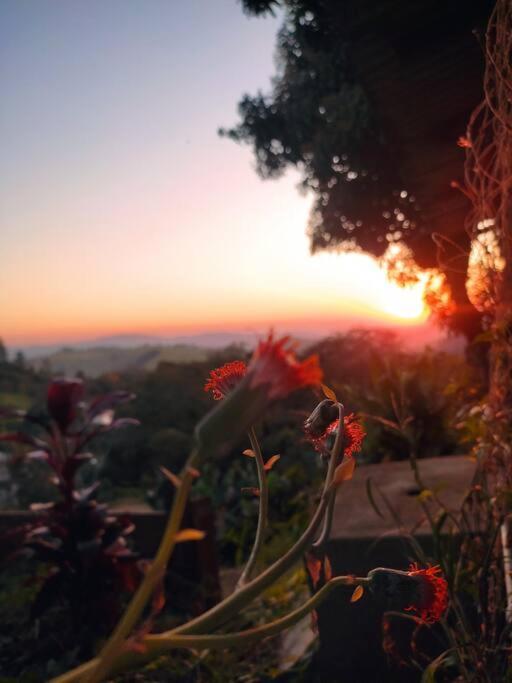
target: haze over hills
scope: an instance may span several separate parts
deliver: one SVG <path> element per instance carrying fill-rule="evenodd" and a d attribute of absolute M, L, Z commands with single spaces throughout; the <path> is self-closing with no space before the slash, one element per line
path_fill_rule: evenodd
<path fill-rule="evenodd" d="M 260 336 L 257 332 L 213 332 L 196 334 L 172 336 L 164 336 L 133 334 L 121 334 L 69 342 L 57 342 L 52 344 L 36 345 L 26 345 L 8 346 L 9 351 L 13 353 L 21 350 L 27 359 L 42 358 L 63 350 L 87 350 L 101 348 L 130 349 L 147 346 L 151 347 L 174 346 L 192 346 L 211 350 L 220 349 L 233 344 L 246 344 L 252 347 Z"/>
<path fill-rule="evenodd" d="M 155 369 L 160 362 L 186 363 L 204 361 L 214 352 L 235 345 L 247 350 L 252 349 L 263 334 L 256 331 L 220 331 L 167 337 L 155 335 L 127 334 L 115 335 L 63 344 L 9 348 L 11 354 L 22 351 L 29 364 L 36 369 L 45 367 L 54 373 L 72 375 L 81 372 L 90 377 L 95 377 L 108 372 L 119 372 L 129 370 L 150 371 Z M 425 324 L 414 325 L 355 325 L 342 329 L 334 330 L 318 329 L 297 331 L 294 335 L 300 351 L 323 337 L 345 332 L 354 327 L 367 327 L 393 330 L 404 348 L 412 350 L 428 346 L 452 352 L 460 352 L 464 346 L 460 338 L 446 337 L 436 326 Z"/>

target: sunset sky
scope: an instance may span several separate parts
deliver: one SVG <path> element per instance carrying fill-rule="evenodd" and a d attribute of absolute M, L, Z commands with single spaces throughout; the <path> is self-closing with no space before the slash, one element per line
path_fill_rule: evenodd
<path fill-rule="evenodd" d="M 425 318 L 420 291 L 403 291 L 388 283 L 376 264 L 367 256 L 326 254 L 311 256 L 305 231 L 311 199 L 297 192 L 298 174 L 265 183 L 256 175 L 250 150 L 218 137 L 217 128 L 236 122 L 236 105 L 242 93 L 269 89 L 278 19 L 247 19 L 236 0 L 190 0 L 186 2 L 127 0 L 3 0 L 0 6 L 0 301 L 0 336 L 10 345 L 76 340 L 120 333 L 176 334 L 194 331 L 264 329 L 272 325 L 285 329 L 336 328 L 348 318 L 410 323 Z"/>

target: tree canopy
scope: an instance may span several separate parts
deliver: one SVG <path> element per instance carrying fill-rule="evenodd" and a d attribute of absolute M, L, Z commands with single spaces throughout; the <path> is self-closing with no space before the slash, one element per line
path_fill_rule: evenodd
<path fill-rule="evenodd" d="M 445 269 L 457 308 L 452 310 L 452 325 L 471 335 L 475 333 L 478 316 L 469 304 L 464 288 L 469 244 L 463 225 L 466 208 L 462 194 L 449 185 L 462 177 L 463 157 L 457 149 L 457 137 L 464 134 L 471 110 L 481 98 L 481 56 L 472 28 L 484 26 L 491 3 L 441 3 L 436 0 L 419 0 L 406 8 L 402 2 L 369 0 L 241 0 L 244 11 L 251 16 L 282 11 L 283 21 L 277 37 L 276 71 L 270 93 L 243 96 L 239 104 L 240 123 L 219 133 L 253 146 L 259 174 L 264 178 L 277 178 L 290 166 L 300 170 L 303 186 L 315 195 L 308 228 L 312 249 L 361 249 L 378 257 L 387 256 L 399 280 L 414 277 L 413 261 L 424 269 L 439 267 L 439 240 L 431 239 L 436 232 L 446 236 L 442 248 L 452 252 L 448 258 L 454 267 Z M 434 308 L 447 300 L 438 279 L 432 302 Z"/>

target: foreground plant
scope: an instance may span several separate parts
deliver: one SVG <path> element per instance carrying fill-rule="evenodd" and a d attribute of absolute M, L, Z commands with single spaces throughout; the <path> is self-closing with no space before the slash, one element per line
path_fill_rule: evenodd
<path fill-rule="evenodd" d="M 94 457 L 88 449 L 92 440 L 101 434 L 137 423 L 134 419 L 114 419 L 114 408 L 132 399 L 127 392 L 117 392 L 97 398 L 89 403 L 84 402 L 84 385 L 80 379 L 57 379 L 50 383 L 47 393 L 47 415 L 37 416 L 17 410 L 2 409 L 0 416 L 8 420 L 22 421 L 18 431 L 0 434 L 0 441 L 22 443 L 32 448 L 25 458 L 43 462 L 48 466 L 57 494 L 57 502 L 32 505 L 34 520 L 12 531 L 3 541 L 16 554 L 27 554 L 43 564 L 46 569 L 31 609 L 32 620 L 41 618 L 51 609 L 59 605 L 66 605 L 66 614 L 70 619 L 67 629 L 74 631 L 83 653 L 90 651 L 98 634 L 112 627 L 119 616 L 122 595 L 133 591 L 139 578 L 136 555 L 128 548 L 126 539 L 133 529 L 131 523 L 112 514 L 106 505 L 97 504 L 96 497 L 99 483 L 81 489 L 77 484 L 77 475 L 81 467 Z"/>
<path fill-rule="evenodd" d="M 276 561 L 258 573 L 258 556 L 265 539 L 268 493 L 265 474 L 276 461 L 276 456 L 264 461 L 254 427 L 272 402 L 304 387 L 321 388 L 322 373 L 314 355 L 302 361 L 296 358 L 287 338 L 275 340 L 271 335 L 259 344 L 247 366 L 238 360 L 212 371 L 204 389 L 211 392 L 218 403 L 195 429 L 195 446 L 180 476 L 166 473 L 177 489 L 167 526 L 158 551 L 119 623 L 98 657 L 55 679 L 52 683 L 98 682 L 177 648 L 200 650 L 229 648 L 258 641 L 262 638 L 278 634 L 315 610 L 332 591 L 340 587 L 351 587 L 353 601 L 358 599 L 366 586 L 379 597 L 384 576 L 393 570 L 378 569 L 378 577 L 333 576 L 324 571 L 325 584 L 300 607 L 273 621 L 244 631 L 218 633 L 220 629 L 279 579 L 309 551 L 316 562 L 323 562 L 324 567 L 330 566 L 325 556 L 324 545 L 328 538 L 334 500 L 340 485 L 352 477 L 355 466 L 354 454 L 360 446 L 364 433 L 354 418 L 345 419 L 343 406 L 327 387 L 329 423 L 322 430 L 322 452 L 327 464 L 325 478 L 316 509 L 300 538 Z M 233 593 L 208 611 L 180 626 L 159 634 L 150 634 L 136 630 L 144 609 L 160 582 L 176 543 L 201 538 L 200 530 L 181 529 L 184 508 L 189 492 L 203 462 L 208 458 L 220 457 L 244 432 L 248 433 L 251 447 L 245 454 L 254 458 L 259 478 L 259 521 L 254 546 L 240 580 Z M 402 607 L 433 616 L 433 608 L 429 603 L 429 583 L 417 569 L 401 573 L 401 586 L 407 586 L 409 602 Z M 305 426 L 311 436 L 312 422 L 318 427 L 315 412 Z M 331 449 L 327 444 L 330 436 L 335 439 Z M 323 401 L 323 407 L 318 412 L 324 413 L 327 405 Z M 439 617 L 442 611 L 438 606 L 435 614 Z"/>

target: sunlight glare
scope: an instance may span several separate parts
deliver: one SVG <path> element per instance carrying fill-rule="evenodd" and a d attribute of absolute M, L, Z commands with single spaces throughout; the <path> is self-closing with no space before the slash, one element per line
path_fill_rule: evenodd
<path fill-rule="evenodd" d="M 427 318 L 427 312 L 423 297 L 424 293 L 424 282 L 419 282 L 414 285 L 410 285 L 402 287 L 388 280 L 386 284 L 379 296 L 379 303 L 382 310 L 388 314 L 399 318 L 418 321 Z"/>

